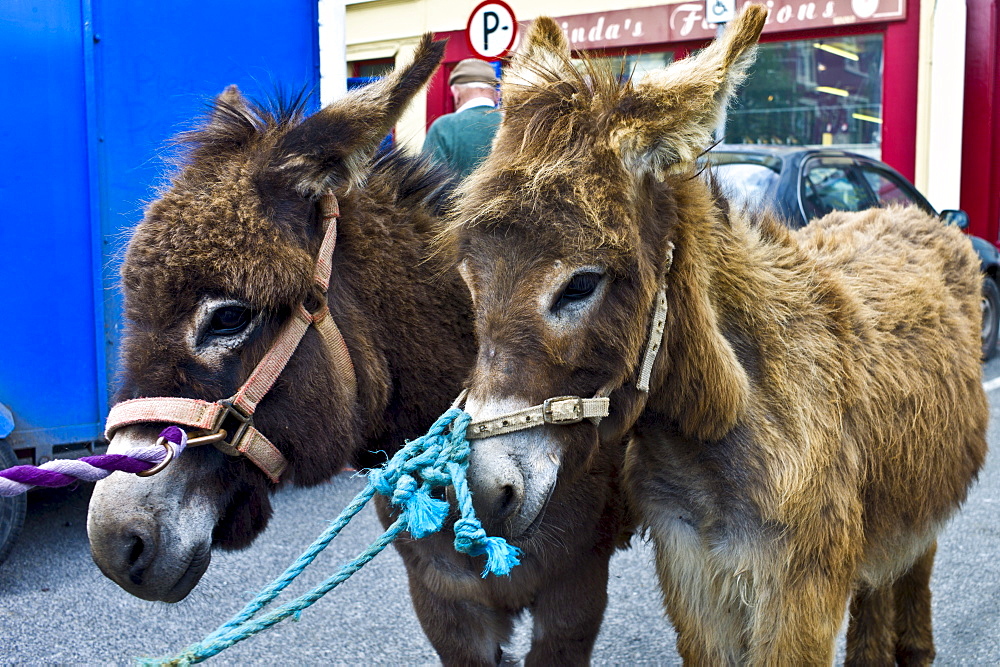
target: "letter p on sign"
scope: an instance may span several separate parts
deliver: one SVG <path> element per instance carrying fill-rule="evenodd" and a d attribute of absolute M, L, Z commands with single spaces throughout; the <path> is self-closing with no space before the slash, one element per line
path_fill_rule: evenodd
<path fill-rule="evenodd" d="M 466 36 L 469 48 L 478 57 L 489 60 L 505 57 L 514 45 L 517 32 L 517 23 L 512 9 L 503 0 L 486 0 L 478 5 L 471 14 L 467 25 Z"/>

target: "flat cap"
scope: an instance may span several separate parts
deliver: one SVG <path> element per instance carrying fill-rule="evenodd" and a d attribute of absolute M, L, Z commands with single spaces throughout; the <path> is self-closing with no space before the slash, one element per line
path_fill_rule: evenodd
<path fill-rule="evenodd" d="M 460 61 L 453 70 L 449 78 L 449 86 L 458 84 L 477 83 L 492 85 L 496 85 L 498 82 L 493 66 L 488 62 L 475 58 L 471 58 Z"/>

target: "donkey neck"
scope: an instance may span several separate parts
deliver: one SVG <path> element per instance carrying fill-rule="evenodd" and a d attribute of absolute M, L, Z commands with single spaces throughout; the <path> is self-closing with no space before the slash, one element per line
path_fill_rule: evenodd
<path fill-rule="evenodd" d="M 762 364 L 767 363 L 761 345 L 781 341 L 781 320 L 794 314 L 796 306 L 812 300 L 816 287 L 809 282 L 809 260 L 800 250 L 786 227 L 766 214 L 750 221 L 744 213 L 733 210 L 698 178 L 679 183 L 674 190 L 678 220 L 671 236 L 676 247 L 672 269 L 667 278 L 667 299 L 670 307 L 664 349 L 654 376 L 647 410 L 667 415 L 682 434 L 702 440 L 718 440 L 736 425 L 749 406 L 751 388 L 759 379 Z"/>
<path fill-rule="evenodd" d="M 434 227 L 434 218 L 427 208 L 388 205 L 378 197 L 378 183 L 370 183 L 366 191 L 356 191 L 342 198 L 340 228 L 328 298 L 331 312 L 341 327 L 357 373 L 361 437 L 369 450 L 396 451 L 406 438 L 412 438 L 446 408 L 460 390 L 461 381 L 472 362 L 475 349 L 467 293 L 455 271 L 444 272 L 430 257 L 428 230 Z"/>

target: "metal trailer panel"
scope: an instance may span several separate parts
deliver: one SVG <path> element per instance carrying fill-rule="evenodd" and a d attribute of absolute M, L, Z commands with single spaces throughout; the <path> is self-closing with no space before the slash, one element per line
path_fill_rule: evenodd
<path fill-rule="evenodd" d="M 0 142 L 7 158 L 0 168 L 0 384 L 0 401 L 11 408 L 16 426 L 7 441 L 15 448 L 34 448 L 36 459 L 51 455 L 54 446 L 98 439 L 114 383 L 122 320 L 116 273 L 128 234 L 171 169 L 164 160 L 171 136 L 190 127 L 209 99 L 234 82 L 249 96 L 265 98 L 280 88 L 293 92 L 308 88 L 314 108 L 319 94 L 317 3 L 301 0 L 273 5 L 262 2 L 212 2 L 181 0 L 168 3 L 139 3 L 123 0 L 79 0 L 43 2 L 8 0 L 0 11 L 0 61 L 14 66 L 0 68 Z"/>
<path fill-rule="evenodd" d="M 80 3 L 6 0 L 0 23 L 0 89 L 0 144 L 5 152 L 0 174 L 0 382 L 0 398 L 14 413 L 15 428 L 8 438 L 14 448 L 96 438 L 99 407 L 95 345 L 89 186 L 82 20 Z"/>

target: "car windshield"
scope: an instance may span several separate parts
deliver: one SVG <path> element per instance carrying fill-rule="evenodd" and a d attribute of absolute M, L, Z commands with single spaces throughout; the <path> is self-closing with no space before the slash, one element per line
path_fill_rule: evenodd
<path fill-rule="evenodd" d="M 776 169 L 761 164 L 740 162 L 727 162 L 723 163 L 714 163 L 711 168 L 724 193 L 731 203 L 741 208 L 750 208 L 759 206 L 762 201 L 767 201 L 768 196 L 778 180 L 778 173 Z"/>

